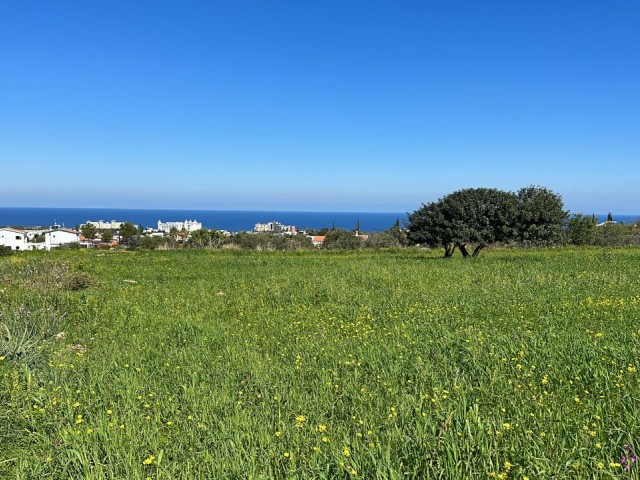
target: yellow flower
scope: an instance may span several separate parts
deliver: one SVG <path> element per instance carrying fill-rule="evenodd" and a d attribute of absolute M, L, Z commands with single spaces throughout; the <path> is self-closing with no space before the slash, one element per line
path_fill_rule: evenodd
<path fill-rule="evenodd" d="M 350 451 L 348 447 L 344 447 L 342 453 L 345 457 L 349 457 L 350 455 Z"/>
<path fill-rule="evenodd" d="M 285 458 L 290 458 L 291 455 L 290 452 L 286 451 L 288 452 L 284 452 L 284 454 L 283 454 Z"/>
<path fill-rule="evenodd" d="M 282 436 L 282 432 L 280 431 L 276 431 L 275 433 L 276 437 L 280 437 Z"/>
<path fill-rule="evenodd" d="M 323 424 L 319 424 L 317 428 L 319 432 L 325 432 L 327 430 L 327 426 Z"/>
<path fill-rule="evenodd" d="M 510 470 L 512 466 L 512 464 L 510 462 L 506 461 L 505 463 L 504 461 L 504 467 L 502 467 L 506 470 Z"/>
<path fill-rule="evenodd" d="M 325 443 L 329 443 L 329 438 L 326 436 L 325 435 L 322 439 L 323 442 Z"/>
<path fill-rule="evenodd" d="M 109 409 L 106 411 L 107 415 L 112 415 L 113 411 L 110 409 Z"/>
<path fill-rule="evenodd" d="M 7 356 L 0 356 L 0 361 L 4 361 L 6 357 Z"/>
<path fill-rule="evenodd" d="M 297 416 L 295 420 L 296 420 L 296 426 L 302 426 L 306 419 L 304 415 L 301 415 Z"/>
<path fill-rule="evenodd" d="M 150 465 L 154 463 L 155 459 L 156 458 L 152 455 L 148 456 L 143 462 L 144 465 Z"/>
<path fill-rule="evenodd" d="M 599 462 L 597 465 L 597 466 L 599 469 L 603 469 L 604 468 L 604 464 L 603 462 Z"/>
<path fill-rule="evenodd" d="M 508 430 L 511 429 L 511 424 L 509 423 L 503 423 L 503 425 L 502 426 L 504 430 Z"/>

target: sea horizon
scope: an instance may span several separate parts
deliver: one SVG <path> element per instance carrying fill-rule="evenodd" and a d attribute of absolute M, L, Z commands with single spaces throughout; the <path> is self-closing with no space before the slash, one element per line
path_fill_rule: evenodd
<path fill-rule="evenodd" d="M 55 224 L 73 228 L 88 221 L 127 221 L 145 227 L 157 228 L 157 222 L 193 220 L 201 222 L 204 228 L 226 230 L 234 232 L 252 230 L 255 224 L 276 221 L 286 225 L 292 225 L 302 229 L 342 228 L 352 230 L 359 224 L 361 231 L 370 232 L 382 231 L 391 227 L 399 220 L 402 226 L 406 221 L 408 212 L 352 212 L 273 210 L 234 210 L 123 208 L 21 207 L 0 207 L 0 226 L 47 227 Z M 611 214 L 616 222 L 633 223 L 640 221 L 640 214 Z M 588 214 L 593 215 L 601 222 L 607 219 L 608 214 Z"/>
<path fill-rule="evenodd" d="M 55 224 L 71 227 L 90 221 L 127 221 L 145 227 L 157 227 L 157 222 L 193 220 L 201 222 L 204 228 L 226 230 L 234 232 L 252 230 L 255 224 L 276 221 L 286 225 L 292 225 L 302 229 L 342 228 L 347 229 L 354 229 L 359 222 L 361 231 L 381 231 L 392 227 L 399 219 L 401 223 L 407 219 L 407 212 L 348 212 L 277 210 L 227 210 L 181 209 L 90 208 L 56 207 L 0 207 L 0 226 L 16 226 L 43 227 Z"/>

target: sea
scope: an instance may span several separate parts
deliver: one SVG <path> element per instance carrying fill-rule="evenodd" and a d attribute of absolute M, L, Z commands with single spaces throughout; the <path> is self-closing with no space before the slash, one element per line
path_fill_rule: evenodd
<path fill-rule="evenodd" d="M 407 212 L 388 213 L 358 212 L 312 212 L 290 211 L 241 211 L 219 210 L 169 210 L 135 209 L 79 208 L 48 208 L 0 207 L 0 226 L 31 227 L 48 227 L 54 224 L 74 228 L 90 220 L 117 221 L 122 222 L 126 221 L 145 227 L 157 228 L 157 222 L 194 220 L 202 223 L 204 228 L 225 230 L 235 232 L 252 230 L 255 224 L 276 221 L 284 225 L 291 225 L 303 229 L 340 228 L 353 230 L 359 222 L 361 232 L 381 231 L 392 227 L 399 219 L 401 224 L 407 219 Z"/>
<path fill-rule="evenodd" d="M 292 225 L 302 229 L 339 228 L 353 230 L 359 222 L 360 230 L 364 232 L 376 232 L 391 228 L 399 219 L 401 226 L 407 221 L 407 212 L 313 212 L 291 211 L 242 211 L 220 210 L 169 210 L 135 209 L 81 208 L 41 208 L 19 207 L 0 207 L 0 226 L 41 227 L 48 227 L 54 224 L 73 228 L 89 221 L 127 221 L 137 225 L 156 228 L 158 222 L 193 220 L 201 222 L 204 228 L 226 230 L 235 232 L 252 230 L 255 224 L 276 221 L 286 225 Z M 640 221 L 640 215 L 614 215 L 613 219 L 618 222 L 633 223 Z M 608 214 L 595 215 L 600 222 L 606 220 Z"/>

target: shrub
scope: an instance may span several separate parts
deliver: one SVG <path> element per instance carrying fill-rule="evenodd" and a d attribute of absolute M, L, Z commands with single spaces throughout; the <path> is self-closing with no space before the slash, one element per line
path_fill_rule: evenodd
<path fill-rule="evenodd" d="M 333 230 L 327 233 L 323 246 L 326 250 L 337 250 L 341 249 L 348 250 L 355 250 L 361 248 L 362 244 L 362 240 L 349 231 L 337 229 L 339 230 Z"/>
<path fill-rule="evenodd" d="M 87 273 L 83 272 L 74 272 L 69 275 L 64 279 L 63 284 L 63 288 L 68 291 L 75 291 L 84 290 L 96 286 L 98 282 L 94 277 Z"/>
<path fill-rule="evenodd" d="M 396 248 L 401 247 L 401 243 L 397 237 L 390 232 L 386 232 L 374 233 L 370 234 L 368 238 L 364 241 L 363 246 L 366 248 L 372 248 L 376 249 L 387 248 Z"/>

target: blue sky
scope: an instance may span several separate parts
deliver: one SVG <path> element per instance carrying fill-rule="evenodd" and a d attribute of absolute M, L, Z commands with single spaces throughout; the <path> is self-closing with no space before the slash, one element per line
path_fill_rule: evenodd
<path fill-rule="evenodd" d="M 640 214 L 640 2 L 634 1 L 375 1 L 356 0 L 276 1 L 37 1 L 3 0 L 0 4 L 0 206 L 26 206 L 366 211 L 410 211 L 455 190 L 468 187 L 495 187 L 511 191 L 532 184 L 545 186 L 561 194 L 573 212 Z"/>

